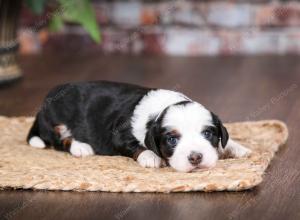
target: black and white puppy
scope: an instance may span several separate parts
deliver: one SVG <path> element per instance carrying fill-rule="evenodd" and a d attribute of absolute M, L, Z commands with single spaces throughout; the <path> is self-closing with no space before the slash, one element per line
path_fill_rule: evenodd
<path fill-rule="evenodd" d="M 179 171 L 189 172 L 196 168 L 206 168 L 213 167 L 221 154 L 226 153 L 234 157 L 241 157 L 249 155 L 251 151 L 230 139 L 227 131 L 218 117 L 203 106 L 178 92 L 160 89 L 152 89 L 128 84 L 100 81 L 97 82 L 72 83 L 59 86 L 50 91 L 43 104 L 29 133 L 27 141 L 32 147 L 43 148 L 47 146 L 53 146 L 56 150 L 68 151 L 73 155 L 78 157 L 92 155 L 120 155 L 130 157 L 136 160 L 141 166 L 157 168 L 163 164 L 167 164 Z"/>

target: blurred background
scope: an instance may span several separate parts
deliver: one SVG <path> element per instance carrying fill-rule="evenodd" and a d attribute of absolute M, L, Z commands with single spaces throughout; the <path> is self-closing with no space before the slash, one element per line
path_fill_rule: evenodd
<path fill-rule="evenodd" d="M 58 84 L 73 81 L 110 80 L 140 84 L 146 86 L 167 88 L 180 91 L 224 114 L 231 111 L 219 109 L 220 105 L 240 110 L 241 106 L 248 106 L 253 110 L 245 112 L 243 116 L 232 119 L 243 120 L 266 104 L 274 96 L 298 86 L 300 70 L 300 2 L 285 0 L 125 0 L 104 1 L 92 0 L 0 0 L 0 86 L 0 114 L 9 115 L 34 115 L 38 106 L 49 89 Z M 266 116 L 271 111 L 263 111 L 252 119 Z M 222 94 L 236 99 L 223 101 Z M 260 96 L 261 101 L 253 100 L 250 95 Z M 283 99 L 283 103 L 289 99 Z"/>
<path fill-rule="evenodd" d="M 59 1 L 67 5 L 61 4 L 57 11 L 50 10 L 50 1 L 40 0 L 46 4 L 44 13 L 37 17 L 25 6 L 21 12 L 21 24 L 18 32 L 21 45 L 20 50 L 21 54 L 39 53 L 43 50 L 52 49 L 72 49 L 76 48 L 101 51 L 105 53 L 140 54 L 152 54 L 157 55 L 164 54 L 170 56 L 197 56 L 206 55 L 210 56 L 243 54 L 247 55 L 268 54 L 300 54 L 300 5 L 299 1 L 269 0 L 251 0 L 211 1 L 184 0 L 172 1 L 168 0 L 104 1 L 91 1 L 94 10 L 82 10 L 83 13 L 94 13 L 94 16 L 83 18 L 84 14 L 78 14 L 79 18 L 73 20 L 82 20 L 83 28 L 79 26 L 68 24 L 62 27 L 53 27 L 54 22 L 59 23 L 63 13 L 71 9 L 72 3 L 68 6 L 68 0 Z M 92 19 L 95 19 L 101 31 L 101 39 L 94 37 L 101 44 L 95 44 L 84 28 L 93 25 Z M 50 21 L 50 28 L 60 30 L 55 33 L 49 31 L 48 21 Z M 92 34 L 98 31 L 90 30 Z"/>

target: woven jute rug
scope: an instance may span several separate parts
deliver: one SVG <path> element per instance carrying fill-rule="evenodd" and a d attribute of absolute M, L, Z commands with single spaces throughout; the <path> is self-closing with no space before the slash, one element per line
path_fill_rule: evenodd
<path fill-rule="evenodd" d="M 232 138 L 253 150 L 253 154 L 248 158 L 219 160 L 215 168 L 186 173 L 177 172 L 169 168 L 152 169 L 140 167 L 136 162 L 129 158 L 117 156 L 112 157 L 106 156 L 92 156 L 84 158 L 76 158 L 67 153 L 57 151 L 50 149 L 35 149 L 26 144 L 25 139 L 28 131 L 34 119 L 22 117 L 12 118 L 0 117 L 0 189 L 13 188 L 55 190 L 94 191 L 121 192 L 175 192 L 198 191 L 238 191 L 251 188 L 261 183 L 264 172 L 278 148 L 286 142 L 288 135 L 288 130 L 284 123 L 274 120 L 225 124 Z"/>

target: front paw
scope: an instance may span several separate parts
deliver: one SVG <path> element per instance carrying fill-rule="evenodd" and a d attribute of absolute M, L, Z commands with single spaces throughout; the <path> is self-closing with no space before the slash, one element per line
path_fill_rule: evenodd
<path fill-rule="evenodd" d="M 236 158 L 247 157 L 250 155 L 251 155 L 252 152 L 253 151 L 245 147 L 241 146 L 238 148 L 236 148 L 234 154 Z"/>
<path fill-rule="evenodd" d="M 153 168 L 159 168 L 161 166 L 162 160 L 159 156 L 156 155 L 153 151 L 149 150 L 146 150 L 139 154 L 137 161 L 142 167 Z"/>
<path fill-rule="evenodd" d="M 89 144 L 84 143 L 74 140 L 73 139 L 70 149 L 70 153 L 74 156 L 79 157 L 83 157 L 87 156 L 94 155 L 94 152 L 92 148 Z"/>

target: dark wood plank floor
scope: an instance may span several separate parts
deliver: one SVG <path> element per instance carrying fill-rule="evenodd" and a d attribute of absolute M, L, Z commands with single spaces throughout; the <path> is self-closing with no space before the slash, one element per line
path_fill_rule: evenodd
<path fill-rule="evenodd" d="M 243 192 L 199 193 L 156 194 L 127 194 L 92 192 L 80 193 L 76 192 L 16 191 L 0 191 L 0 219 L 134 219 L 273 219 L 300 219 L 300 145 L 298 141 L 300 126 L 300 57 L 294 56 L 229 57 L 217 58 L 188 58 L 105 56 L 96 54 L 66 53 L 58 50 L 58 54 L 45 54 L 28 57 L 21 57 L 20 60 L 25 76 L 22 81 L 10 87 L 0 88 L 0 114 L 9 116 L 34 115 L 37 110 L 42 99 L 49 89 L 57 84 L 72 81 L 94 80 L 101 79 L 135 83 L 148 86 L 178 90 L 197 100 L 219 114 L 225 122 L 249 120 L 270 119 L 281 119 L 287 123 L 290 131 L 290 137 L 288 143 L 277 155 L 265 174 L 263 183 L 255 189 Z"/>

